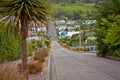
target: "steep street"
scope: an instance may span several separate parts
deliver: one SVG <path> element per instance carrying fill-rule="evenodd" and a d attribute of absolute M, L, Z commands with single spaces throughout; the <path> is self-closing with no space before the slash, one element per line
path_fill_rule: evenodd
<path fill-rule="evenodd" d="M 79 53 L 67 50 L 67 49 L 61 47 L 56 41 L 52 41 L 50 60 L 51 60 L 50 63 L 50 80 L 120 80 L 120 62 L 118 61 L 111 60 L 103 58 L 98 57 L 94 54 L 96 53 Z"/>
<path fill-rule="evenodd" d="M 62 47 L 58 44 L 56 40 L 58 39 L 54 37 L 57 35 L 56 34 L 55 27 L 54 28 L 54 23 L 52 22 L 49 28 L 49 33 L 51 37 L 52 42 L 51 45 L 50 63 L 50 70 L 49 74 L 50 76 L 50 80 L 120 80 L 120 62 L 118 61 L 116 61 L 104 58 L 98 57 L 97 57 L 95 53 L 86 53 L 74 52 L 66 49 Z"/>

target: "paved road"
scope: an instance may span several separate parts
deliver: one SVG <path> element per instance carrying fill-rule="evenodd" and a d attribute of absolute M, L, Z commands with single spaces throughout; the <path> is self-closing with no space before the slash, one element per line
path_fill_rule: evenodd
<path fill-rule="evenodd" d="M 57 39 L 56 30 L 55 29 L 54 22 L 53 21 L 49 22 L 51 23 L 48 30 L 49 30 L 48 33 L 49 31 L 49 35 L 52 41 L 58 40 Z"/>
<path fill-rule="evenodd" d="M 50 69 L 51 70 L 50 73 L 50 80 L 120 80 L 120 62 L 118 61 L 111 60 L 103 58 L 95 57 L 97 56 L 93 53 L 79 53 L 70 51 L 61 47 L 56 41 L 52 41 L 50 60 L 51 60 Z"/>

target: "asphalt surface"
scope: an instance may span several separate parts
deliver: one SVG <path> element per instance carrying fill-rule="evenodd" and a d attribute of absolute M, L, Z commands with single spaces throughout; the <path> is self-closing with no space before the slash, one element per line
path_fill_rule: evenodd
<path fill-rule="evenodd" d="M 51 23 L 48 30 L 49 30 L 48 33 L 49 31 L 49 36 L 52 41 L 58 40 L 57 39 L 56 30 L 54 24 L 54 22 L 53 21 L 49 22 Z"/>
<path fill-rule="evenodd" d="M 52 41 L 50 58 L 50 80 L 120 80 L 120 63 L 119 61 L 109 60 L 111 59 L 101 58 L 96 56 L 95 53 L 80 53 L 71 51 L 61 47 L 56 41 Z"/>

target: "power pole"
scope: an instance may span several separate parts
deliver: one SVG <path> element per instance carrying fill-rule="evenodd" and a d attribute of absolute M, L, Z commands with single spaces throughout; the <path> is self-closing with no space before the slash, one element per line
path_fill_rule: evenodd
<path fill-rule="evenodd" d="M 81 40 L 81 25 L 80 27 L 81 24 L 79 19 L 78 23 L 79 31 L 79 46 L 83 45 L 80 43 L 82 43 Z"/>

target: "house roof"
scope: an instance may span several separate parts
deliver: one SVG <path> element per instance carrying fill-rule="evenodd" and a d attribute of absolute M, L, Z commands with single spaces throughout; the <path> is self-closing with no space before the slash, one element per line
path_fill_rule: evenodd
<path fill-rule="evenodd" d="M 38 24 L 40 25 L 35 25 L 31 27 L 33 28 L 44 28 L 46 26 L 43 24 Z"/>
<path fill-rule="evenodd" d="M 32 31 L 28 31 L 28 36 L 32 35 Z"/>

